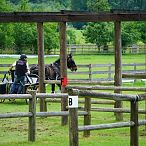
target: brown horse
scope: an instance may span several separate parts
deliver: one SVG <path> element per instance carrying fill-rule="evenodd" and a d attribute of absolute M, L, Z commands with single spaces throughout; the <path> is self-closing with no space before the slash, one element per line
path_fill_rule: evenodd
<path fill-rule="evenodd" d="M 60 80 L 61 76 L 60 75 L 60 57 L 59 59 L 55 61 L 55 62 L 51 64 L 45 65 L 45 79 L 48 80 Z M 77 65 L 76 65 L 74 60 L 73 59 L 71 54 L 70 53 L 67 57 L 67 65 L 68 69 L 70 69 L 72 71 L 76 71 L 77 69 Z M 31 67 L 30 70 L 30 74 L 37 74 L 38 76 L 38 65 L 35 65 Z M 52 93 L 56 92 L 55 91 L 55 84 L 52 84 Z M 61 85 L 60 84 L 56 84 L 60 87 L 58 88 L 61 88 Z"/>

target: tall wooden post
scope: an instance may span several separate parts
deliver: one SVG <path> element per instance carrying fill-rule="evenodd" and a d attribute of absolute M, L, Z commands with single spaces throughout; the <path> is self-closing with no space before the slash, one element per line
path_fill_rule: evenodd
<path fill-rule="evenodd" d="M 67 57 L 66 42 L 66 22 L 61 22 L 60 25 L 60 57 L 61 71 L 60 69 L 61 73 L 61 80 L 64 81 L 62 80 L 67 80 Z M 67 111 L 67 110 L 66 106 L 68 105 L 66 96 L 65 98 L 62 98 L 61 101 L 61 110 L 63 111 Z M 68 116 L 62 116 L 62 125 L 66 125 L 68 121 Z M 65 90 L 65 85 L 61 84 L 61 92 L 63 93 L 67 92 Z"/>
<path fill-rule="evenodd" d="M 135 125 L 130 127 L 130 146 L 138 146 L 138 102 L 136 101 L 131 101 L 131 119 L 130 117 L 131 121 L 132 121 L 136 124 Z"/>
<path fill-rule="evenodd" d="M 121 86 L 122 84 L 122 65 L 121 60 L 122 54 L 121 39 L 121 22 L 117 21 L 114 23 L 115 27 L 115 76 L 114 80 L 115 82 L 115 86 Z M 123 114 L 121 113 L 115 113 L 116 117 L 116 120 L 123 120 Z M 115 104 L 115 108 L 122 108 L 122 102 L 120 101 L 116 101 Z M 116 90 L 113 92 L 117 93 L 121 93 L 121 91 L 120 90 Z"/>
<path fill-rule="evenodd" d="M 84 125 L 91 125 L 91 98 L 87 97 L 85 97 L 85 103 L 84 107 L 85 111 L 89 114 L 85 115 L 84 116 Z M 84 137 L 89 137 L 90 135 L 90 131 L 88 130 L 89 131 L 84 131 Z"/>
<path fill-rule="evenodd" d="M 44 36 L 43 27 L 43 23 L 37 23 L 38 37 L 38 59 L 39 75 L 39 92 L 41 93 L 45 93 L 45 86 L 44 82 L 45 76 L 45 72 L 44 57 Z M 40 99 L 40 111 L 46 111 L 46 106 L 45 99 L 41 98 Z"/>
<path fill-rule="evenodd" d="M 28 140 L 33 142 L 34 140 L 35 142 L 36 136 L 36 91 L 30 91 L 30 93 L 32 96 L 31 100 L 30 98 L 29 101 L 29 112 L 33 113 L 32 114 L 31 118 L 30 116 L 29 119 L 29 127 Z"/>

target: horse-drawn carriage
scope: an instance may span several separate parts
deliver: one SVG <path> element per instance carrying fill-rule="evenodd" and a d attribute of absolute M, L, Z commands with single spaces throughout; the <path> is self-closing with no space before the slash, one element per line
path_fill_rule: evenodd
<path fill-rule="evenodd" d="M 38 76 L 34 74 L 26 74 L 25 83 L 23 86 L 23 87 L 19 93 L 22 94 L 24 94 L 28 92 L 28 90 L 37 90 L 38 88 Z M 10 71 L 12 72 L 7 72 L 4 76 L 1 83 L 0 84 L 0 94 L 10 94 L 11 87 L 14 81 L 14 71 Z M 18 94 L 19 87 L 21 86 L 21 83 L 17 83 L 17 86 L 16 84 L 14 92 L 13 94 Z M 4 102 L 5 100 L 6 99 L 1 99 L 0 102 Z"/>
<path fill-rule="evenodd" d="M 26 75 L 26 82 L 21 93 L 27 93 L 28 89 L 33 90 L 37 90 L 38 86 L 38 72 L 39 68 L 38 65 L 35 65 L 30 68 L 30 74 L 28 75 Z M 60 70 L 60 58 L 56 60 L 56 61 L 51 64 L 49 64 L 45 65 L 45 79 L 48 80 L 59 80 L 61 79 Z M 8 73 L 4 75 L 4 77 L 2 83 L 0 83 L 0 94 L 9 94 L 10 90 L 10 88 L 14 80 L 14 72 L 11 72 L 10 79 L 9 79 L 7 75 Z M 71 54 L 67 55 L 67 68 L 71 70 L 72 72 L 77 70 L 77 66 Z M 52 87 L 51 92 L 54 93 L 55 91 L 55 84 L 52 84 Z M 17 88 L 19 88 L 19 83 L 17 87 L 16 85 L 16 95 L 18 90 Z M 56 84 L 60 87 L 59 88 L 61 87 L 60 84 Z M 1 102 L 3 102 L 6 100 L 1 100 Z"/>

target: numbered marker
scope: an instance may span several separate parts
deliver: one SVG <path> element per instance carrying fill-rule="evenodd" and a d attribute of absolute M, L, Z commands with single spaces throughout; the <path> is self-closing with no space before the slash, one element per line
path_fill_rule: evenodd
<path fill-rule="evenodd" d="M 68 99 L 68 107 L 71 108 L 78 108 L 78 96 L 69 96 Z"/>

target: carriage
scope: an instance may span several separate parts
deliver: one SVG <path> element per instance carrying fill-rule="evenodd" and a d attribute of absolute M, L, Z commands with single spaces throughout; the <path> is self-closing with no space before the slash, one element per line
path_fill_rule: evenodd
<path fill-rule="evenodd" d="M 26 82 L 23 88 L 22 94 L 28 93 L 26 92 L 29 90 L 37 90 L 38 88 L 38 77 L 39 79 L 38 72 L 39 68 L 38 65 L 35 65 L 30 68 L 30 74 L 26 75 Z M 61 79 L 60 68 L 60 58 L 51 64 L 49 64 L 45 65 L 45 79 L 48 80 L 59 80 Z M 14 81 L 14 72 L 15 71 L 11 72 L 10 79 L 7 77 L 8 73 L 5 74 L 3 79 L 2 82 L 1 84 L 0 82 L 0 94 L 9 94 L 11 86 Z M 73 71 L 77 71 L 77 66 L 72 56 L 72 54 L 68 54 L 67 57 L 67 68 L 71 70 L 73 73 Z M 51 93 L 55 93 L 55 84 L 52 84 L 52 89 Z M 18 86 L 16 88 L 16 95 L 19 87 L 19 83 Z M 61 85 L 59 84 L 57 84 L 59 87 L 60 89 Z M 1 100 L 0 102 L 4 102 L 6 100 Z"/>
<path fill-rule="evenodd" d="M 23 86 L 23 90 L 22 88 L 21 94 L 25 94 L 26 93 L 30 90 L 37 90 L 38 88 L 38 75 L 34 74 L 26 74 L 25 83 Z M 1 83 L 0 84 L 0 94 L 8 94 L 10 93 L 11 85 L 13 84 L 14 80 L 14 72 L 16 71 L 10 71 L 12 72 L 7 72 L 4 76 Z M 21 83 L 18 83 L 16 86 L 14 93 L 15 94 L 17 94 L 17 92 L 19 88 Z M 1 99 L 0 102 L 4 102 L 5 100 L 6 99 Z M 9 100 L 10 102 L 10 99 Z"/>

